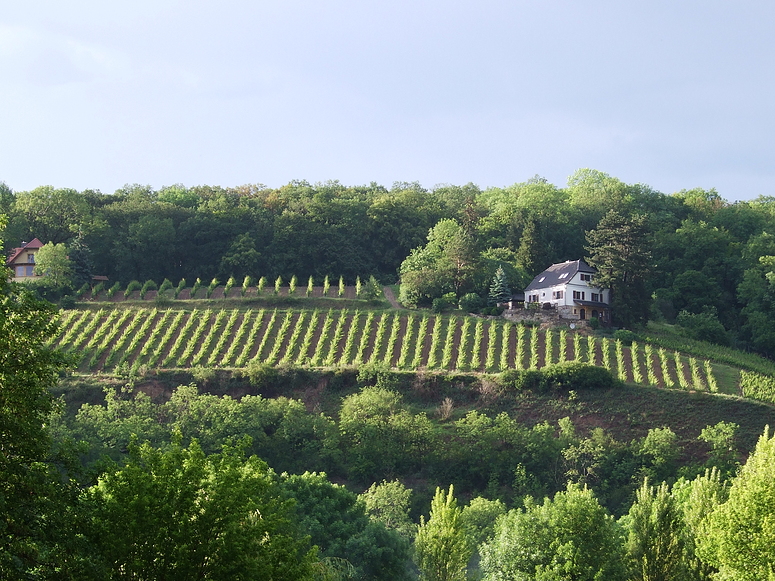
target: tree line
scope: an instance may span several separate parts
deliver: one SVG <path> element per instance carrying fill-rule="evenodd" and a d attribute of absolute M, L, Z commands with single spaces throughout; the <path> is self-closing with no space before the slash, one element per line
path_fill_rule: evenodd
<path fill-rule="evenodd" d="M 772 353 L 775 348 L 775 257 L 775 198 L 765 196 L 730 204 L 714 190 L 691 189 L 667 195 L 642 184 L 627 184 L 605 173 L 587 169 L 576 172 L 562 189 L 539 177 L 504 188 L 444 185 L 428 190 L 415 183 L 395 183 L 390 189 L 376 184 L 353 187 L 334 182 L 315 184 L 297 181 L 276 189 L 255 185 L 232 188 L 176 185 L 155 190 L 149 186 L 129 185 L 109 194 L 44 186 L 28 192 L 13 192 L 4 183 L 0 189 L 0 212 L 10 216 L 3 234 L 7 249 L 35 236 L 45 243 L 66 244 L 83 282 L 96 273 L 125 284 L 133 280 L 204 280 L 267 276 L 268 280 L 300 273 L 317 278 L 344 276 L 348 283 L 373 275 L 386 284 L 402 278 L 402 299 L 409 305 L 430 305 L 434 299 L 446 297 L 451 304 L 472 293 L 486 299 L 498 267 L 503 268 L 512 290 L 522 289 L 532 277 L 552 263 L 586 257 L 601 270 L 597 281 L 614 289 L 616 324 L 627 327 L 649 319 L 679 323 L 692 337 Z"/>

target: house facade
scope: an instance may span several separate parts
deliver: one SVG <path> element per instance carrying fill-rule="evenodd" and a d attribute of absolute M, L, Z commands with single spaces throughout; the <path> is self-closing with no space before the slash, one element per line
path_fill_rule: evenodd
<path fill-rule="evenodd" d="M 525 290 L 525 308 L 533 308 L 556 309 L 560 318 L 572 320 L 588 320 L 594 317 L 606 324 L 610 323 L 610 290 L 592 286 L 592 279 L 597 270 L 580 260 L 554 264 L 534 278 Z"/>
<path fill-rule="evenodd" d="M 35 258 L 37 251 L 44 245 L 38 238 L 34 238 L 32 241 L 23 243 L 21 247 L 13 248 L 6 262 L 6 266 L 12 270 L 10 280 L 17 282 L 25 282 L 41 278 L 41 275 L 34 274 Z"/>

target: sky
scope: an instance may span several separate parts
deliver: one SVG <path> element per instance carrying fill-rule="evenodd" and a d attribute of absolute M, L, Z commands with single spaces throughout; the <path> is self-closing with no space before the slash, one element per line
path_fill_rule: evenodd
<path fill-rule="evenodd" d="M 714 188 L 728 201 L 775 194 L 775 3 L 767 1 L 699 1 L 477 0 L 306 1 L 288 0 L 135 0 L 131 2 L 26 0 L 5 3 L 0 13 L 0 179 L 17 192 L 45 185 L 112 192 L 128 183 L 236 186 L 255 182 L 276 188 L 293 180 L 338 181 L 348 185 L 418 181 L 427 188 L 444 183 L 503 187 L 539 175 L 561 187 L 578 168 L 595 168 L 628 183 L 644 183 L 665 194 L 692 188 Z"/>

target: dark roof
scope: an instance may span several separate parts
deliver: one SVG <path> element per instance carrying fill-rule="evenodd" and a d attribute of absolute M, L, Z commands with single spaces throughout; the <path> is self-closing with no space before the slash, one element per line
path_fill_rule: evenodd
<path fill-rule="evenodd" d="M 562 263 L 554 264 L 534 278 L 525 290 L 526 293 L 532 290 L 550 287 L 566 283 L 571 280 L 576 273 L 580 272 L 593 274 L 597 271 L 581 259 L 573 261 L 567 261 Z"/>
<path fill-rule="evenodd" d="M 6 262 L 7 265 L 11 264 L 23 251 L 28 250 L 34 250 L 39 249 L 44 245 L 38 238 L 34 238 L 31 242 L 23 243 L 21 247 L 12 249 L 12 250 Z"/>

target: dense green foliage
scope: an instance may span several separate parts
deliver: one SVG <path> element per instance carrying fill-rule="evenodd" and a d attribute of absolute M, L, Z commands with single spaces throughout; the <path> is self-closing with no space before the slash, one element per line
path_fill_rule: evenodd
<path fill-rule="evenodd" d="M 126 285 L 130 280 L 235 279 L 289 280 L 296 272 L 321 280 L 342 275 L 349 285 L 373 275 L 385 283 L 401 277 L 404 304 L 426 304 L 451 292 L 456 300 L 473 291 L 484 299 L 498 267 L 503 269 L 511 289 L 522 290 L 530 278 L 552 263 L 585 257 L 601 267 L 600 280 L 614 287 L 614 314 L 625 325 L 647 318 L 684 324 L 687 336 L 724 343 L 732 342 L 769 354 L 775 349 L 773 271 L 775 215 L 772 198 L 762 197 L 747 202 L 727 203 L 714 190 L 685 190 L 668 196 L 640 184 L 627 184 L 602 172 L 584 169 L 571 176 L 563 189 L 538 178 L 503 188 L 480 189 L 470 184 L 425 190 L 417 184 L 397 183 L 390 189 L 377 185 L 350 187 L 334 181 L 315 185 L 296 181 L 275 190 L 261 186 L 221 187 L 176 185 L 155 190 L 147 186 L 129 185 L 111 194 L 44 187 L 27 192 L 8 192 L 9 222 L 3 233 L 8 248 L 37 235 L 44 243 L 67 243 L 76 275 L 72 288 L 80 288 L 89 273 L 105 275 Z"/>

